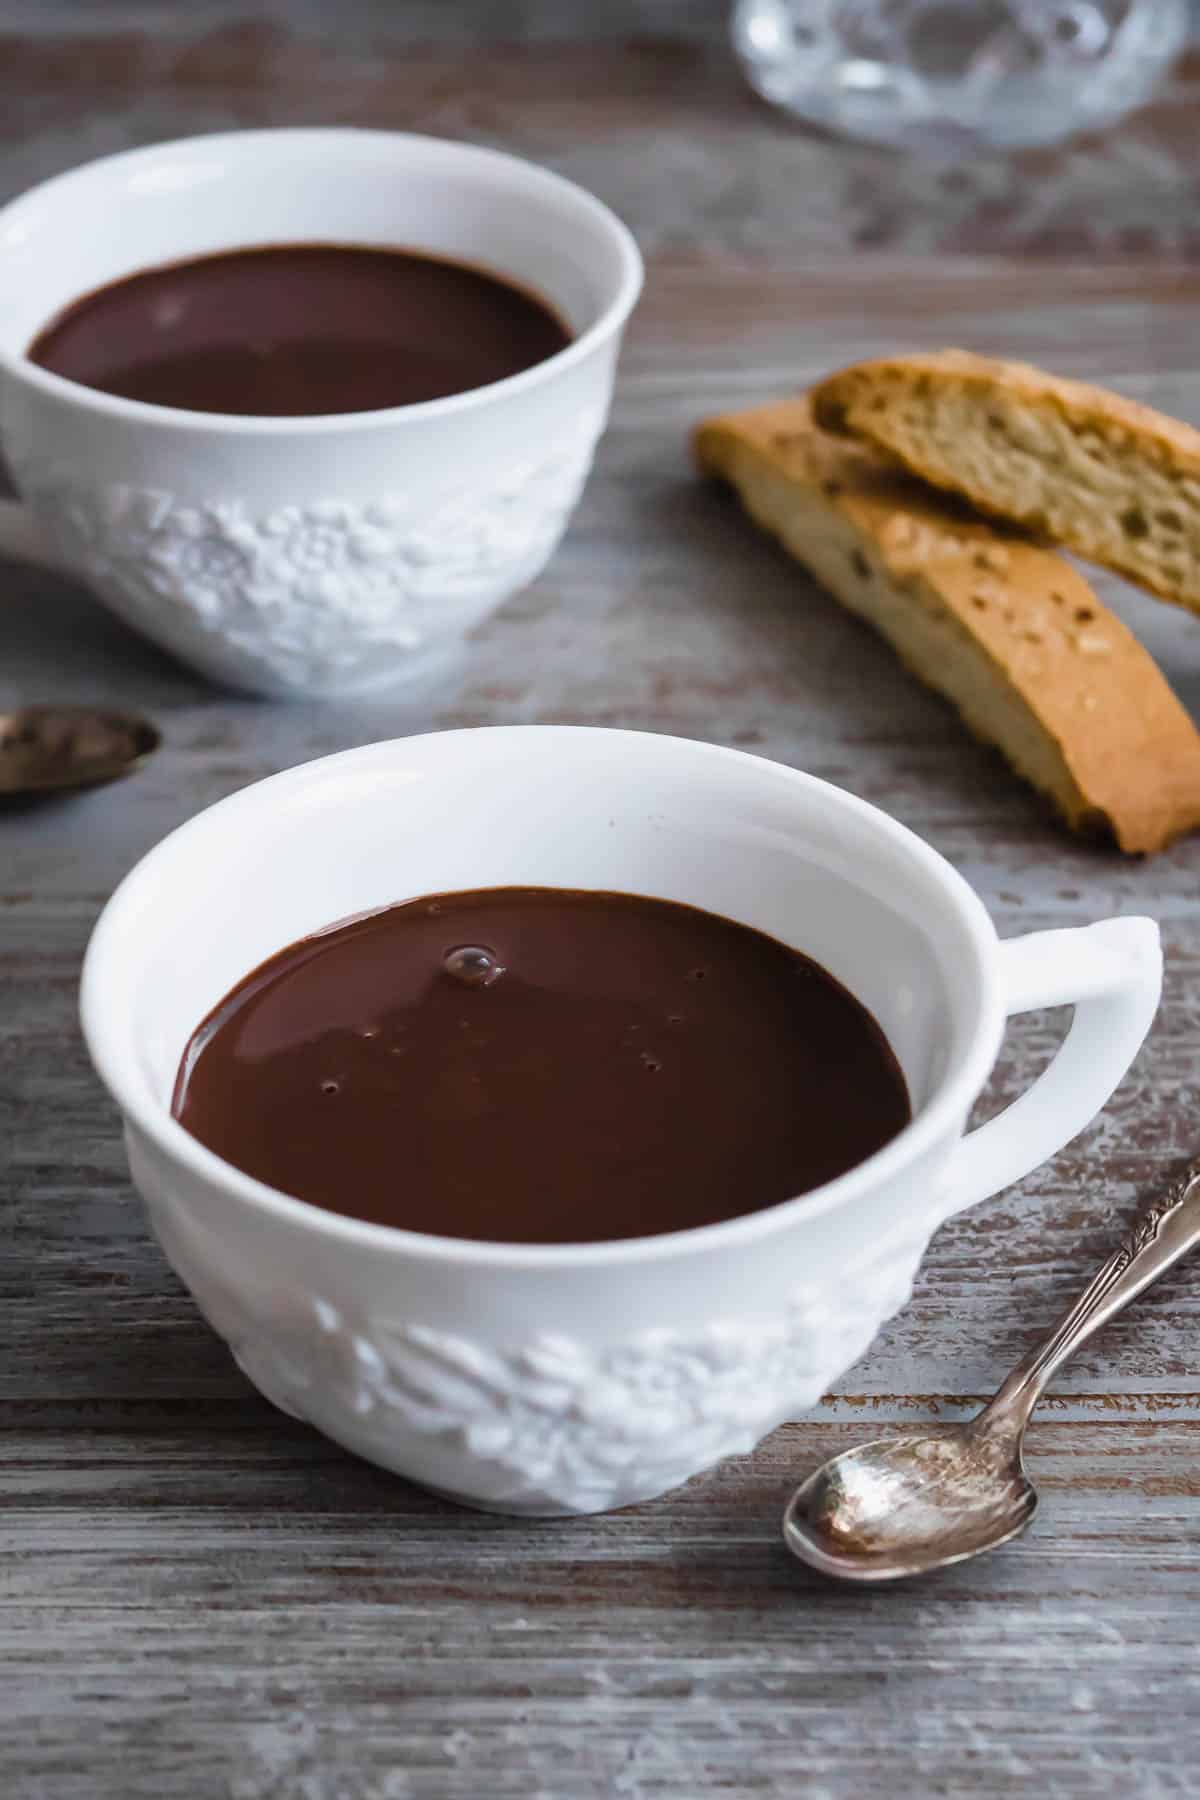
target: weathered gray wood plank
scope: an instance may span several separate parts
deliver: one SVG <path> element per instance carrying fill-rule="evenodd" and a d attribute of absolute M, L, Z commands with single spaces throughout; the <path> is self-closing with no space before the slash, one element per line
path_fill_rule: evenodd
<path fill-rule="evenodd" d="M 15 1678 L 6 1683 L 9 1749 L 57 1795 L 94 1794 L 98 1756 L 122 1756 L 122 1794 L 161 1794 L 165 1770 L 179 1793 L 673 1794 L 732 1792 L 1113 1793 L 1121 1781 L 1146 1794 L 1193 1792 L 1187 1735 L 1161 1723 L 1185 1720 L 1200 1681 L 1191 1648 L 1200 1566 L 1178 1470 L 1195 1457 L 1194 1426 L 1040 1425 L 1031 1448 L 1055 1523 L 987 1566 L 948 1575 L 903 1598 L 830 1591 L 795 1570 L 771 1531 L 794 1462 L 852 1441 L 855 1425 L 788 1427 L 756 1456 L 655 1506 L 586 1525 L 515 1526 L 454 1511 L 335 1455 L 286 1424 L 259 1443 L 249 1402 L 236 1414 L 144 1412 L 125 1432 L 17 1437 L 18 1466 L 31 1456 L 51 1475 L 41 1493 L 31 1484 L 5 1521 L 5 1535 L 39 1531 L 45 1548 L 16 1562 L 3 1621 Z M 46 1719 L 47 1675 L 63 1713 Z"/>

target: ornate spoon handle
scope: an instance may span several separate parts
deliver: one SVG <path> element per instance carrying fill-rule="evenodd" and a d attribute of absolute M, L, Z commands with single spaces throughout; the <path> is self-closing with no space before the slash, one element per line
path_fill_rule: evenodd
<path fill-rule="evenodd" d="M 1200 1241 L 1200 1164 L 1197 1160 L 1164 1196 L 1145 1206 L 1123 1241 L 1045 1340 L 1021 1361 L 974 1423 L 974 1430 L 996 1434 L 1021 1430 L 1048 1383 L 1059 1368 L 1092 1334 L 1116 1315 Z"/>

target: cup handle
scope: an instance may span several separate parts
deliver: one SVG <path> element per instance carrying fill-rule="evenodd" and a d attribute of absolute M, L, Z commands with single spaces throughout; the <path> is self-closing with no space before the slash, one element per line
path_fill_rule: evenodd
<path fill-rule="evenodd" d="M 955 1149 L 948 1172 L 948 1198 L 941 1215 L 946 1219 L 1017 1181 L 1051 1157 L 1090 1123 L 1122 1080 L 1150 1029 L 1162 990 L 1162 957 L 1157 923 L 1144 917 L 1121 917 L 1078 929 L 1045 931 L 1006 941 L 999 945 L 1008 1016 L 1070 1003 L 1075 1012 L 1066 1038 L 1054 1059 L 1028 1091 L 992 1120 L 965 1136 Z"/>
<path fill-rule="evenodd" d="M 12 500 L 0 500 L 0 557 L 54 569 L 61 566 L 28 508 L 20 503 Z"/>

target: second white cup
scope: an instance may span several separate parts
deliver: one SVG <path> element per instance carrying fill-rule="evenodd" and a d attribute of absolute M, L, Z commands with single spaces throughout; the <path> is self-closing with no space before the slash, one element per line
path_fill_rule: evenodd
<path fill-rule="evenodd" d="M 61 563 L 130 624 L 208 676 L 266 694 L 356 694 L 420 678 L 443 664 L 473 626 L 538 573 L 554 550 L 581 491 L 608 412 L 622 329 L 640 291 L 643 267 L 631 234 L 599 200 L 547 170 L 486 149 L 405 134 L 334 128 L 227 133 L 159 145 L 100 160 L 43 184 L 0 210 L 0 418 L 4 448 L 28 509 L 0 508 L 0 548 Z M 493 385 L 436 401 L 366 413 L 282 419 L 188 412 L 114 397 L 61 378 L 27 360 L 28 344 L 52 316 L 83 295 L 144 268 L 239 247 L 316 241 L 409 248 L 475 263 L 541 293 L 567 321 L 574 341 L 548 360 Z"/>

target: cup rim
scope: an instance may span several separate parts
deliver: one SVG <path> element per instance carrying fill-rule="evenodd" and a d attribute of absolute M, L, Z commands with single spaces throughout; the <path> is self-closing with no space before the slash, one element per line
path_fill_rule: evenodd
<path fill-rule="evenodd" d="M 562 349 L 537 364 L 495 382 L 433 400 L 368 411 L 297 416 L 199 412 L 111 395 L 49 371 L 0 343 L 0 369 L 49 396 L 119 420 L 166 429 L 287 437 L 385 428 L 398 423 L 451 416 L 506 399 L 573 367 L 622 328 L 641 294 L 645 268 L 634 235 L 614 211 L 587 189 L 532 160 L 491 148 L 427 134 L 351 126 L 279 127 L 195 134 L 91 159 L 29 188 L 0 207 L 0 229 L 24 206 L 101 169 L 115 172 L 198 146 L 251 146 L 256 142 L 328 148 L 338 142 L 356 147 L 370 142 L 396 150 L 419 148 L 480 169 L 517 171 L 567 198 L 607 235 L 620 260 L 617 289 L 594 322 Z"/>
<path fill-rule="evenodd" d="M 951 864 L 916 834 L 881 809 L 818 777 L 745 751 L 664 734 L 583 726 L 527 725 L 471 728 L 385 740 L 304 762 L 241 789 L 195 814 L 152 847 L 121 880 L 94 926 L 84 957 L 80 991 L 80 1024 L 94 1067 L 123 1114 L 164 1160 L 278 1222 L 382 1253 L 404 1252 L 448 1263 L 535 1269 L 560 1269 L 646 1262 L 695 1253 L 736 1250 L 794 1221 L 825 1217 L 902 1172 L 964 1118 L 994 1065 L 1002 1037 L 1005 1013 L 996 956 L 997 934 L 980 897 Z M 978 984 L 978 1023 L 967 1051 L 920 1112 L 887 1145 L 831 1182 L 768 1207 L 710 1224 L 651 1236 L 565 1244 L 531 1244 L 437 1236 L 333 1213 L 256 1180 L 205 1147 L 145 1092 L 141 1077 L 129 1070 L 106 1022 L 112 980 L 105 967 L 124 913 L 139 906 L 139 892 L 215 813 L 232 823 L 262 803 L 264 795 L 302 786 L 338 763 L 346 769 L 435 740 L 497 739 L 533 741 L 583 738 L 632 741 L 640 747 L 754 767 L 766 779 L 836 796 L 836 801 L 935 878 L 967 930 Z"/>

